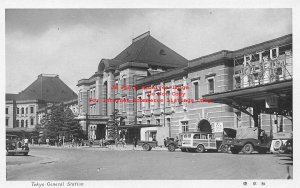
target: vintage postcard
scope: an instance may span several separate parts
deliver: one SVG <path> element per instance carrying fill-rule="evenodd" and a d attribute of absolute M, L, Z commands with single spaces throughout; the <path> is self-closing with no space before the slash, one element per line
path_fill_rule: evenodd
<path fill-rule="evenodd" d="M 240 187 L 297 187 L 294 145 L 296 137 L 294 126 L 295 107 L 293 98 L 294 82 L 297 43 L 295 35 L 294 13 L 298 7 L 291 3 L 286 6 L 238 7 L 159 7 L 155 8 L 139 7 L 93 7 L 22 7 L 10 5 L 3 9 L 4 45 L 5 82 L 2 90 L 5 100 L 5 114 L 2 122 L 3 136 L 3 177 L 5 188 L 14 186 L 38 188 L 57 187 L 111 187 L 122 186 L 181 187 L 185 186 Z"/>

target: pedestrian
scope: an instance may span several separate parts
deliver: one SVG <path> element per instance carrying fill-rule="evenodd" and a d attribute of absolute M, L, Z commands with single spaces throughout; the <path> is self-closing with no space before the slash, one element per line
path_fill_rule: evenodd
<path fill-rule="evenodd" d="M 47 137 L 46 142 L 49 147 L 49 138 L 48 139 Z"/>
<path fill-rule="evenodd" d="M 118 146 L 118 137 L 116 137 L 115 140 L 115 145 L 117 149 Z"/>
<path fill-rule="evenodd" d="M 24 145 L 27 146 L 28 146 L 28 139 L 26 137 L 24 140 Z"/>
<path fill-rule="evenodd" d="M 74 147 L 75 141 L 74 137 L 72 140 L 72 147 Z"/>
<path fill-rule="evenodd" d="M 40 137 L 38 140 L 38 144 L 40 147 L 40 145 L 42 141 Z"/>
<path fill-rule="evenodd" d="M 136 149 L 138 139 L 137 139 L 135 136 L 133 140 L 134 142 L 134 146 Z"/>

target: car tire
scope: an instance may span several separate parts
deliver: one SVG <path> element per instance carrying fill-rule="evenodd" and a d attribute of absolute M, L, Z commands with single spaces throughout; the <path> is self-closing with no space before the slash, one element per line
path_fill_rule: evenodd
<path fill-rule="evenodd" d="M 196 152 L 201 153 L 203 153 L 205 150 L 204 146 L 200 144 L 200 145 L 197 146 Z"/>
<path fill-rule="evenodd" d="M 254 149 L 252 144 L 250 143 L 248 143 L 244 145 L 243 150 L 242 148 L 243 153 L 247 154 L 251 154 L 252 153 Z"/>
<path fill-rule="evenodd" d="M 174 144 L 170 144 L 168 145 L 168 149 L 170 152 L 174 152 L 175 150 L 176 149 Z"/>
<path fill-rule="evenodd" d="M 28 156 L 28 152 L 27 152 L 23 154 L 25 155 L 23 156 Z"/>
<path fill-rule="evenodd" d="M 187 152 L 187 149 L 185 148 L 181 148 L 182 153 L 183 152 Z"/>
<path fill-rule="evenodd" d="M 149 151 L 152 150 L 149 148 L 151 148 L 149 144 L 143 144 L 142 146 L 143 150 L 148 151 Z M 150 149 L 150 150 L 149 150 L 149 149 Z"/>
<path fill-rule="evenodd" d="M 225 145 L 221 145 L 220 147 L 220 151 L 223 153 L 227 153 L 228 149 L 229 148 Z"/>

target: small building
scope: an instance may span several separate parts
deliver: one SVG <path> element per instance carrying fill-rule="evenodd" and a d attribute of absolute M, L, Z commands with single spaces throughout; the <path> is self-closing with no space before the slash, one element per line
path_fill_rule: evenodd
<path fill-rule="evenodd" d="M 17 94 L 6 94 L 6 133 L 12 134 L 16 134 L 22 136 L 28 136 L 34 133 L 34 128 L 39 122 L 39 116 L 38 111 L 43 108 L 44 108 L 50 103 L 59 103 L 64 101 L 77 100 L 77 94 L 72 91 L 59 77 L 58 75 L 46 74 L 40 74 L 36 80 L 23 91 Z"/>

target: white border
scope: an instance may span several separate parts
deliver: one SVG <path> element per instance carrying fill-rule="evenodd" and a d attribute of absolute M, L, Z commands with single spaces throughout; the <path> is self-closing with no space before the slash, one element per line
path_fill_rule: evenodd
<path fill-rule="evenodd" d="M 254 0 L 250 1 L 246 0 L 211 0 L 207 1 L 187 0 L 182 1 L 178 0 L 154 0 L 150 1 L 132 0 L 116 0 L 112 1 L 106 0 L 49 0 L 2 0 L 0 4 L 0 13 L 1 19 L 0 24 L 1 32 L 0 36 L 1 46 L 0 54 L 1 58 L 0 68 L 2 75 L 0 80 L 2 91 L 0 95 L 1 97 L 2 107 L 0 108 L 1 120 L 1 149 L 0 153 L 1 159 L 1 164 L 5 164 L 6 162 L 4 151 L 5 125 L 4 127 L 5 113 L 4 109 L 5 103 L 5 42 L 5 8 L 293 8 L 293 34 L 294 62 L 293 66 L 294 70 L 299 70 L 299 32 L 299 17 L 300 13 L 299 4 L 300 1 L 294 0 L 289 0 L 285 1 L 279 0 L 266 1 L 260 0 Z M 250 185 L 244 186 L 243 185 L 243 180 L 226 180 L 218 181 L 210 180 L 188 181 L 184 180 L 172 181 L 79 181 L 85 184 L 83 187 L 129 187 L 142 187 L 146 188 L 167 187 L 187 187 L 191 188 L 208 187 L 228 187 L 232 188 L 239 187 L 281 187 L 300 187 L 299 172 L 299 150 L 295 149 L 293 167 L 294 171 L 293 176 L 293 180 L 289 181 L 281 180 L 257 180 L 257 182 L 266 182 L 265 186 L 256 185 L 256 186 L 251 185 L 253 180 L 246 180 Z M 297 116 L 299 111 L 297 107 L 299 103 L 298 98 L 300 95 L 300 91 L 297 85 L 299 74 L 294 74 L 294 100 L 293 104 L 296 111 L 294 111 L 294 139 L 294 148 L 299 148 L 299 125 Z M 5 176 L 6 172 L 5 165 L 1 165 L 0 174 L 1 183 L 1 187 L 32 187 L 30 181 L 7 181 Z"/>

